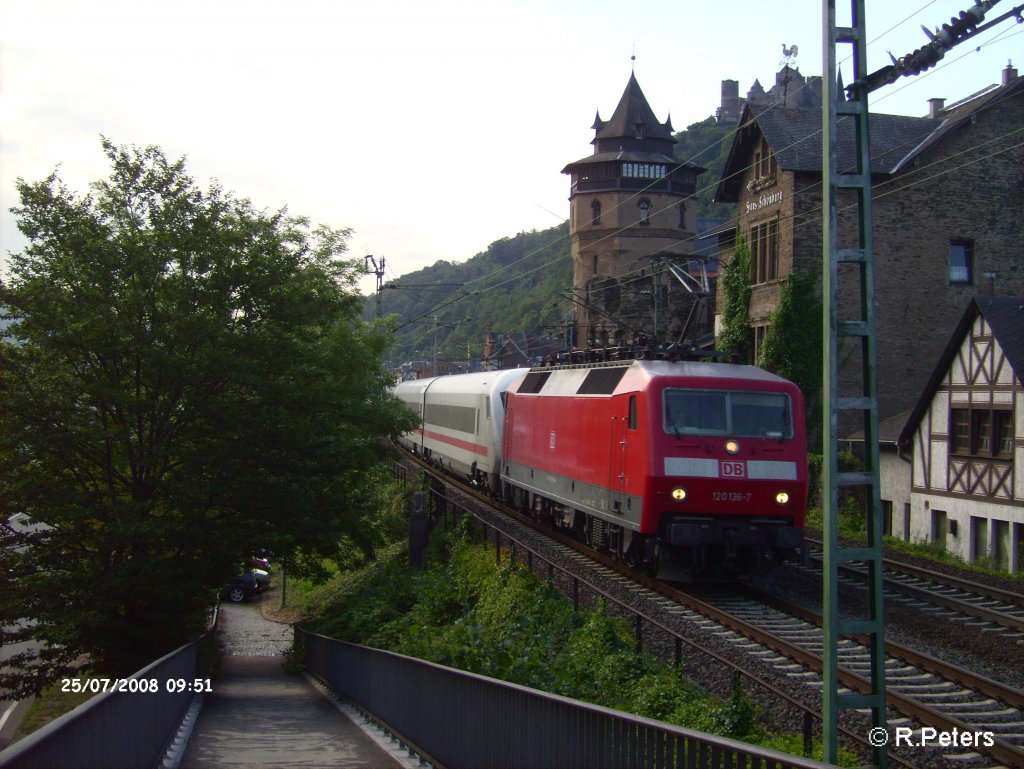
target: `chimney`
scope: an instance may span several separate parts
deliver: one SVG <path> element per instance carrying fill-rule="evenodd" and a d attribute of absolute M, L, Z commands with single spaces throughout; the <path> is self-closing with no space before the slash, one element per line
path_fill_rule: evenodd
<path fill-rule="evenodd" d="M 928 100 L 929 108 L 929 112 L 928 117 L 933 119 L 937 118 L 943 109 L 945 100 L 944 98 L 932 98 Z"/>
<path fill-rule="evenodd" d="M 1017 70 L 1012 65 L 1012 61 L 1008 61 L 1007 67 L 1002 72 L 1002 85 L 1006 86 L 1013 82 L 1017 78 L 1018 74 Z"/>

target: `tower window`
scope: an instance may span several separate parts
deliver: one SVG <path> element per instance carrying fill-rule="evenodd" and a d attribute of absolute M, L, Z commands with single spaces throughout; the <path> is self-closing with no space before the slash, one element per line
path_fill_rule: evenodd
<path fill-rule="evenodd" d="M 668 168 L 667 164 L 655 164 L 627 162 L 622 164 L 622 176 L 629 178 L 642 178 L 659 180 L 667 176 Z"/>
<path fill-rule="evenodd" d="M 685 202 L 679 202 L 678 207 L 679 219 L 678 226 L 681 230 L 686 228 L 686 206 Z"/>
<path fill-rule="evenodd" d="M 644 198 L 639 201 L 638 206 L 640 214 L 640 224 L 649 224 L 649 214 L 651 203 L 648 199 Z"/>
<path fill-rule="evenodd" d="M 600 225 L 601 221 L 601 205 L 598 200 L 594 200 L 591 204 L 592 214 L 592 225 Z"/>

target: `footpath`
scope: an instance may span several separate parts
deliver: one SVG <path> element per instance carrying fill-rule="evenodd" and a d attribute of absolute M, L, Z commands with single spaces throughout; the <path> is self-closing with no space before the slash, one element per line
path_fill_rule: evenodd
<path fill-rule="evenodd" d="M 292 626 L 267 619 L 260 613 L 261 603 L 276 601 L 278 594 L 276 588 L 247 603 L 221 605 L 218 632 L 223 663 L 220 674 L 212 680 L 212 692 L 205 695 L 190 738 L 179 763 L 182 769 L 229 767 L 329 767 L 395 769 L 410 766 L 344 713 L 306 678 L 285 671 L 283 654 L 292 642 Z"/>

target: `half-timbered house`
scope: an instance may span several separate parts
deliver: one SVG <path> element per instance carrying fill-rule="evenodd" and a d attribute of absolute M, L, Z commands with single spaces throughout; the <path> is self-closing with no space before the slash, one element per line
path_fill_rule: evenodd
<path fill-rule="evenodd" d="M 897 441 L 902 452 L 912 459 L 909 539 L 936 542 L 972 562 L 982 558 L 1015 572 L 1024 568 L 1021 560 L 1024 547 L 1024 335 L 1024 298 L 976 297 L 968 306 Z"/>

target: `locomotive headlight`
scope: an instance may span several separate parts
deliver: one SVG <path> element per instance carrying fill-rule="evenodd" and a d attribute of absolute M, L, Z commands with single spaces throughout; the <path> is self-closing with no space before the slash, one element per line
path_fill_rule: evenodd
<path fill-rule="evenodd" d="M 728 454 L 732 455 L 736 455 L 740 450 L 740 446 L 738 442 L 734 440 L 728 440 L 725 444 L 725 449 Z"/>
<path fill-rule="evenodd" d="M 685 489 L 681 486 L 673 489 L 671 493 L 672 498 L 676 501 L 680 502 L 685 500 L 687 493 Z"/>
<path fill-rule="evenodd" d="M 776 494 L 775 501 L 780 505 L 784 505 L 788 503 L 790 498 L 789 493 L 785 491 L 781 491 Z"/>

